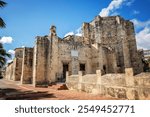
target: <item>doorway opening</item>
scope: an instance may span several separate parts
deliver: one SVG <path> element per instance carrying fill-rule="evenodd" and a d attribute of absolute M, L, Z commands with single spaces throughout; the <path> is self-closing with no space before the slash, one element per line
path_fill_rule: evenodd
<path fill-rule="evenodd" d="M 85 71 L 85 64 L 80 64 L 80 71 Z"/>
<path fill-rule="evenodd" d="M 61 82 L 65 82 L 66 80 L 66 73 L 68 70 L 69 65 L 67 64 L 63 64 L 63 77 L 61 81 Z"/>

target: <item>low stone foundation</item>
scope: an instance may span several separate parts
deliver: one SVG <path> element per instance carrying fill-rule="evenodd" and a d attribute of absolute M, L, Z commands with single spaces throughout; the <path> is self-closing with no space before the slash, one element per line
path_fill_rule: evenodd
<path fill-rule="evenodd" d="M 80 70 L 78 74 L 79 75 L 69 75 L 67 71 L 66 75 L 67 77 L 66 84 L 68 88 L 68 89 L 73 90 L 81 91 L 94 94 L 98 94 L 103 95 L 109 97 L 121 98 L 126 99 L 132 100 L 141 99 L 150 99 L 150 73 L 142 73 L 134 76 L 133 69 L 131 68 L 126 68 L 125 70 L 125 74 L 108 74 L 102 75 L 101 71 L 99 70 L 96 71 L 96 74 L 91 74 L 83 75 L 83 74 Z"/>

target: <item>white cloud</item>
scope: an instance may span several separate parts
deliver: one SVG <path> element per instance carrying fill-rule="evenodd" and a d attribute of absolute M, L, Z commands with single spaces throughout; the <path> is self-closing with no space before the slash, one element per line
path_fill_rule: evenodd
<path fill-rule="evenodd" d="M 135 10 L 133 10 L 133 14 L 136 15 L 140 13 L 139 11 Z"/>
<path fill-rule="evenodd" d="M 150 25 L 150 20 L 144 21 L 143 22 L 136 19 L 132 19 L 131 21 L 133 22 L 136 28 L 140 28 L 149 27 Z"/>
<path fill-rule="evenodd" d="M 82 36 L 82 28 L 81 27 L 77 29 L 75 35 L 78 36 Z"/>
<path fill-rule="evenodd" d="M 78 36 L 82 36 L 82 34 L 80 33 L 78 33 L 74 35 Z"/>
<path fill-rule="evenodd" d="M 6 63 L 10 63 L 14 60 L 10 59 L 6 61 L 8 62 Z"/>
<path fill-rule="evenodd" d="M 7 58 L 7 63 L 11 63 L 12 62 L 15 55 L 15 51 L 13 50 L 8 50 L 8 53 L 11 54 L 11 58 Z"/>
<path fill-rule="evenodd" d="M 144 49 L 150 49 L 150 20 L 144 21 L 140 21 L 137 19 L 132 19 L 131 21 L 134 23 L 135 27 L 137 30 L 136 35 L 137 45 L 139 49 L 143 48 Z"/>
<path fill-rule="evenodd" d="M 80 26 L 77 30 L 69 32 L 70 33 L 65 34 L 64 38 L 65 37 L 66 37 L 70 35 L 82 36 L 82 28 Z"/>
<path fill-rule="evenodd" d="M 138 48 L 149 49 L 150 49 L 150 27 L 145 27 L 145 28 L 136 34 L 137 44 L 138 44 Z"/>
<path fill-rule="evenodd" d="M 64 35 L 66 36 L 63 37 L 66 37 L 70 35 L 74 35 L 74 34 L 73 30 L 72 32 L 70 32 Z"/>
<path fill-rule="evenodd" d="M 13 50 L 9 50 L 8 53 L 14 55 L 15 53 L 15 51 Z"/>
<path fill-rule="evenodd" d="M 109 4 L 107 8 L 103 8 L 99 14 L 99 15 L 103 17 L 111 15 L 109 14 L 116 10 L 120 8 L 123 3 L 124 2 L 127 0 L 112 0 L 110 4 Z"/>
<path fill-rule="evenodd" d="M 7 37 L 5 36 L 0 39 L 0 43 L 4 44 L 8 44 L 12 43 L 13 40 L 12 37 Z"/>
<path fill-rule="evenodd" d="M 126 6 L 131 6 L 134 2 L 136 0 L 128 0 L 128 3 L 127 1 Z"/>
<path fill-rule="evenodd" d="M 102 9 L 100 13 L 98 14 L 102 17 L 104 17 L 117 14 L 118 16 L 119 13 L 115 11 L 120 8 L 121 8 L 122 5 L 131 6 L 135 0 L 112 0 L 110 4 L 109 3 L 108 7 Z M 136 14 L 138 13 L 137 11 Z"/>

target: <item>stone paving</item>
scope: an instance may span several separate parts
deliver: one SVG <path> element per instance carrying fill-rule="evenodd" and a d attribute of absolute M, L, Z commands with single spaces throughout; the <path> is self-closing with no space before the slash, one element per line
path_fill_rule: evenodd
<path fill-rule="evenodd" d="M 115 98 L 103 97 L 104 96 L 89 94 L 84 92 L 80 92 L 69 90 L 57 90 L 57 84 L 56 86 L 52 86 L 48 88 L 36 88 L 31 85 L 22 85 L 18 83 L 20 82 L 9 81 L 2 79 L 4 80 L 0 80 L 0 99 L 9 100 L 116 100 Z"/>

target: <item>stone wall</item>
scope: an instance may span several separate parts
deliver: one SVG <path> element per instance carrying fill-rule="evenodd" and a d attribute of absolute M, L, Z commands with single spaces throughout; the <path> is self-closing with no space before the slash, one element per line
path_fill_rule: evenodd
<path fill-rule="evenodd" d="M 33 64 L 33 48 L 26 48 L 26 46 L 23 50 L 23 56 L 22 67 L 21 82 L 23 84 L 31 84 L 32 82 L 33 76 L 32 78 Z"/>
<path fill-rule="evenodd" d="M 12 63 L 9 63 L 7 67 L 6 66 L 5 78 L 10 80 L 19 81 L 21 80 L 22 67 L 23 53 L 23 48 L 16 48 L 15 51 L 15 58 L 14 58 Z"/>
<path fill-rule="evenodd" d="M 46 86 L 47 86 L 49 82 L 48 81 L 47 72 L 48 74 L 47 68 L 48 54 L 47 50 L 48 52 L 49 44 L 50 43 L 48 39 L 49 38 L 43 37 L 37 37 L 36 44 L 34 48 L 34 52 L 33 59 L 34 59 L 33 66 L 33 85 L 36 86 L 40 86 L 38 85 L 43 86 L 41 85 Z"/>
<path fill-rule="evenodd" d="M 126 87 L 125 82 L 127 83 L 126 75 L 125 74 L 126 72 L 125 68 L 133 68 L 133 73 L 134 75 L 142 72 L 142 66 L 141 59 L 137 51 L 134 28 L 133 23 L 118 16 L 104 17 L 96 16 L 92 22 L 87 23 L 83 23 L 82 30 L 83 36 L 71 35 L 67 36 L 62 39 L 59 37 L 57 35 L 55 26 L 51 26 L 50 30 L 50 34 L 45 36 L 37 36 L 34 48 L 19 48 L 15 49 L 15 57 L 12 66 L 7 68 L 9 69 L 5 71 L 13 71 L 12 79 L 16 81 L 21 81 L 22 84 L 31 83 L 35 86 L 47 86 L 51 83 L 56 82 L 62 82 L 66 80 L 65 72 L 67 71 L 75 76 L 78 75 L 78 71 L 84 71 L 85 76 L 79 78 L 80 82 L 79 86 L 81 90 L 83 85 L 85 91 L 89 92 L 97 92 L 97 87 L 102 87 L 101 90 L 107 91 L 107 87 L 109 88 L 111 85 L 124 88 L 122 90 Z M 99 74 L 101 74 L 101 80 L 97 79 L 98 75 L 96 73 L 97 69 L 101 70 Z M 89 84 L 92 86 L 86 87 L 88 86 L 84 84 Z M 97 82 L 101 82 L 100 86 Z M 94 87 L 92 91 L 90 87 Z M 133 77 L 131 74 L 131 78 Z M 129 81 L 132 79 L 128 79 Z"/>
<path fill-rule="evenodd" d="M 57 81 L 57 75 L 59 72 L 58 73 L 59 69 L 59 60 L 58 62 L 59 57 L 58 46 L 59 46 L 58 41 L 59 40 L 57 35 L 56 32 L 56 28 L 55 26 L 51 26 L 51 30 L 50 28 L 51 31 L 49 37 L 50 42 L 49 49 L 48 53 L 50 62 L 48 63 L 49 67 L 47 70 L 51 71 L 49 73 L 48 71 L 49 82 L 53 82 Z"/>
<path fill-rule="evenodd" d="M 14 80 L 12 79 L 13 77 L 13 62 L 9 63 L 6 69 L 5 74 L 5 79 L 10 80 Z"/>
<path fill-rule="evenodd" d="M 7 74 L 11 74 L 12 72 L 11 78 L 9 79 L 16 81 L 20 81 L 21 80 L 22 66 L 23 51 L 23 49 L 21 48 L 16 48 L 15 51 L 15 58 L 13 59 L 13 63 L 11 65 L 11 70 L 9 65 L 6 69 L 6 70 Z M 10 71 L 10 73 L 8 72 L 7 71 Z"/>
<path fill-rule="evenodd" d="M 22 66 L 22 58 L 15 58 L 12 63 L 7 66 L 5 74 L 5 78 L 9 80 L 20 81 L 21 80 Z"/>
<path fill-rule="evenodd" d="M 13 78 L 11 78 L 15 81 L 20 81 L 21 77 L 22 67 L 22 58 L 14 58 L 13 63 L 14 64 L 13 67 L 14 71 L 13 74 Z"/>
<path fill-rule="evenodd" d="M 69 89 L 72 90 L 83 91 L 88 93 L 104 95 L 109 97 L 109 96 L 117 98 L 132 99 L 150 99 L 150 73 L 143 73 L 134 76 L 133 69 L 131 68 L 126 68 L 125 70 L 125 74 L 110 74 L 102 75 L 102 72 L 99 70 L 97 70 L 96 74 L 91 74 L 83 75 L 81 71 L 79 71 L 79 74 L 75 76 L 70 75 L 70 76 L 67 76 L 67 80 L 66 83 Z M 68 73 L 66 74 L 68 75 Z"/>
<path fill-rule="evenodd" d="M 100 69 L 105 71 L 107 73 L 114 73 L 119 72 L 124 73 L 126 68 L 132 67 L 134 71 L 134 74 L 137 74 L 142 72 L 143 70 L 142 61 L 141 63 L 141 58 L 138 54 L 137 49 L 135 35 L 133 23 L 127 20 L 125 20 L 119 16 L 105 17 L 96 16 L 94 20 L 92 22 L 88 23 L 84 23 L 82 27 L 83 31 L 84 42 L 92 46 L 96 44 L 98 44 L 100 47 L 96 49 L 102 51 L 95 51 L 95 55 L 93 56 L 92 54 L 93 60 L 93 67 L 96 68 L 96 63 L 100 63 L 99 64 Z M 99 53 L 99 54 L 96 53 L 100 52 Z M 103 68 L 104 66 L 105 70 Z M 99 62 L 98 60 L 99 58 Z"/>

